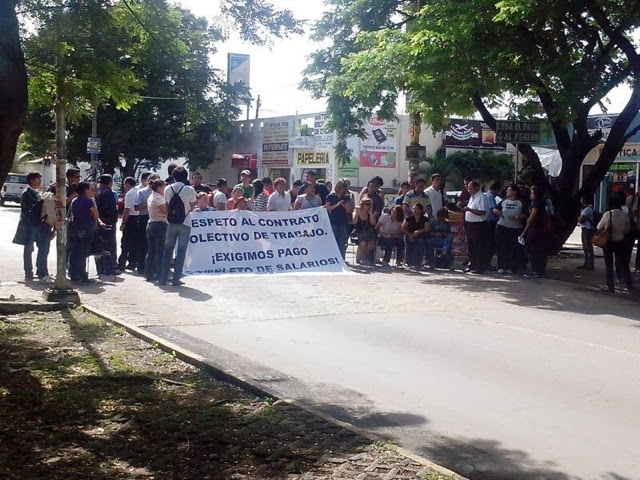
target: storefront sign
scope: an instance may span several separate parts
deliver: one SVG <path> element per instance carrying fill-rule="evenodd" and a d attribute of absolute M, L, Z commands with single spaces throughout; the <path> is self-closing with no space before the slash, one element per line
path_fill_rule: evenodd
<path fill-rule="evenodd" d="M 615 163 L 610 166 L 607 176 L 609 181 L 610 194 L 611 193 L 622 191 L 627 195 L 631 195 L 634 193 L 636 182 L 636 163 Z"/>
<path fill-rule="evenodd" d="M 329 165 L 329 152 L 300 151 L 297 155 L 297 160 L 298 166 L 303 167 L 324 167 Z"/>
<path fill-rule="evenodd" d="M 497 142 L 496 134 L 487 124 L 481 121 L 473 120 L 468 120 L 452 119 L 449 125 L 445 128 L 444 135 L 444 146 L 448 148 L 470 148 L 481 149 L 506 150 L 506 144 Z"/>
<path fill-rule="evenodd" d="M 262 158 L 262 166 L 289 166 L 289 121 L 285 120 L 279 121 L 271 121 L 265 122 L 263 129 Z"/>
<path fill-rule="evenodd" d="M 326 273 L 342 273 L 348 271 L 336 244 L 326 208 L 322 207 L 288 212 L 257 212 L 233 210 L 229 211 L 192 212 L 185 222 L 191 229 L 184 267 L 185 275 L 243 274 L 307 274 L 315 272 Z"/>
<path fill-rule="evenodd" d="M 232 167 L 242 169 L 257 169 L 258 158 L 258 154 L 232 154 Z"/>
<path fill-rule="evenodd" d="M 618 163 L 636 162 L 640 163 L 640 144 L 634 143 L 627 143 L 620 151 L 613 162 Z M 605 146 L 600 144 L 598 152 L 600 153 Z"/>
<path fill-rule="evenodd" d="M 314 121 L 314 131 L 315 149 L 318 151 L 330 151 L 333 147 L 335 137 L 334 133 L 326 129 L 330 118 L 328 114 L 324 113 L 315 116 Z"/>
<path fill-rule="evenodd" d="M 289 148 L 294 149 L 309 149 L 313 150 L 315 146 L 315 138 L 312 136 L 298 136 L 290 139 L 289 144 Z"/>
<path fill-rule="evenodd" d="M 501 142 L 515 144 L 521 143 L 530 144 L 540 144 L 540 121 L 504 121 L 500 120 L 496 122 L 496 138 L 497 142 Z"/>
<path fill-rule="evenodd" d="M 601 141 L 604 142 L 606 141 L 611 131 L 611 129 L 617 118 L 617 115 L 600 115 L 596 116 L 591 116 L 587 118 L 587 127 L 589 135 L 595 135 L 598 131 L 602 131 L 602 136 Z"/>
<path fill-rule="evenodd" d="M 352 178 L 357 179 L 359 176 L 359 163 L 358 158 L 352 155 L 349 158 L 347 162 L 339 163 L 338 168 L 338 176 L 341 178 Z"/>
<path fill-rule="evenodd" d="M 615 162 L 640 162 L 640 144 L 626 144 L 621 150 L 615 160 Z"/>
<path fill-rule="evenodd" d="M 362 141 L 360 155 L 360 167 L 379 168 L 396 168 L 396 161 L 398 146 L 398 126 L 396 122 L 391 122 L 380 119 L 376 117 L 373 117 L 364 123 L 364 128 L 367 138 Z"/>

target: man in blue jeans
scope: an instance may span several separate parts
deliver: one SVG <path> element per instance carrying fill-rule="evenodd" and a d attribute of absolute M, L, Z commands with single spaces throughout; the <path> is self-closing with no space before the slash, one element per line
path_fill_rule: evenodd
<path fill-rule="evenodd" d="M 158 284 L 163 285 L 168 282 L 169 268 L 175 246 L 177 241 L 177 249 L 172 280 L 172 285 L 177 286 L 182 285 L 181 279 L 191 227 L 184 224 L 184 219 L 195 206 L 197 200 L 195 190 L 187 184 L 188 178 L 188 173 L 184 167 L 178 167 L 173 170 L 174 183 L 166 187 L 164 195 L 168 206 L 168 224 L 160 276 Z M 181 207 L 174 211 L 172 198 L 177 195 L 181 202 Z"/>
<path fill-rule="evenodd" d="M 34 279 L 32 255 L 34 250 L 34 243 L 37 247 L 36 274 L 42 283 L 52 283 L 53 279 L 49 276 L 47 263 L 52 233 L 51 227 L 42 219 L 42 200 L 39 190 L 42 180 L 42 174 L 30 171 L 26 178 L 28 183 L 21 196 L 21 214 L 19 227 L 14 242 L 24 245 L 23 260 L 26 282 Z"/>

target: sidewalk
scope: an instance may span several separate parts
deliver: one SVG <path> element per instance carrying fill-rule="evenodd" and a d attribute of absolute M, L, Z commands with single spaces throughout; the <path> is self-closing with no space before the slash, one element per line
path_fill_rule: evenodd
<path fill-rule="evenodd" d="M 595 254 L 594 271 L 587 271 L 576 268 L 584 264 L 584 258 L 581 245 L 575 245 L 565 244 L 565 248 L 557 255 L 548 259 L 547 278 L 575 284 L 585 287 L 587 289 L 599 292 L 606 286 L 604 260 L 601 249 L 595 248 Z M 624 285 L 620 285 L 620 288 L 616 288 L 616 296 L 634 301 L 640 301 L 640 295 L 634 292 L 630 293 L 624 290 Z M 638 282 L 640 282 L 640 275 L 633 274 L 633 267 L 635 260 L 635 252 L 630 261 L 634 286 L 639 287 Z"/>

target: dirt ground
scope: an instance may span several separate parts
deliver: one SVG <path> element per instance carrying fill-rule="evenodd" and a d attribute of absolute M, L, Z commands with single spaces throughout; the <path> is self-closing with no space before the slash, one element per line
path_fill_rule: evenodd
<path fill-rule="evenodd" d="M 78 310 L 43 314 L 33 313 L 0 318 L 0 479 L 17 479 L 296 479 L 392 480 L 399 479 L 445 480 L 443 476 L 430 472 L 421 465 L 398 454 L 389 445 L 372 442 L 287 403 L 253 396 L 231 385 L 214 380 L 207 374 L 131 336 L 121 328 Z"/>

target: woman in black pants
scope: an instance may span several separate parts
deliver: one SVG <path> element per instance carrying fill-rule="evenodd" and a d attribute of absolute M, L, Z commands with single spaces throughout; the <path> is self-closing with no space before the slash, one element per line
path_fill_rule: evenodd
<path fill-rule="evenodd" d="M 630 226 L 629 216 L 621 209 L 622 205 L 619 196 L 613 195 L 609 201 L 609 209 L 603 216 L 597 226 L 598 231 L 607 230 L 609 239 L 603 249 L 605 263 L 606 283 L 606 287 L 608 291 L 613 293 L 615 291 L 614 282 L 614 275 L 613 271 L 615 262 L 616 271 L 620 272 L 628 289 L 632 289 L 632 283 L 627 252 L 627 243 L 624 236 L 629 232 Z"/>
<path fill-rule="evenodd" d="M 546 273 L 547 257 L 544 241 L 544 216 L 546 212 L 543 195 L 540 187 L 534 186 L 531 188 L 529 213 L 524 231 L 519 237 L 519 241 L 524 243 L 531 270 L 530 272 L 523 275 L 528 278 L 538 278 Z"/>
<path fill-rule="evenodd" d="M 498 253 L 498 274 L 509 274 L 516 270 L 518 266 L 517 258 L 518 246 L 518 237 L 522 230 L 523 221 L 527 218 L 523 211 L 522 203 L 518 198 L 518 191 L 516 185 L 511 185 L 507 190 L 507 198 L 502 201 L 493 209 L 493 213 L 499 217 L 496 229 L 495 236 Z"/>

